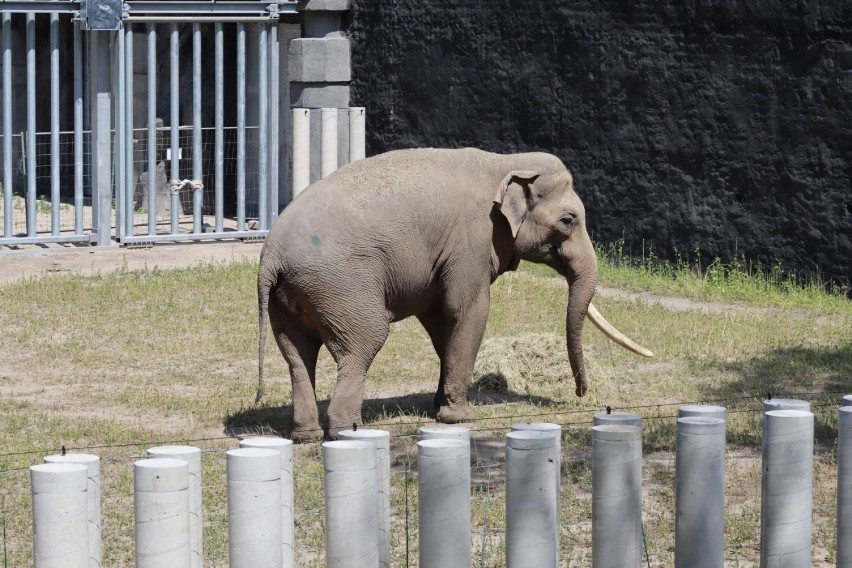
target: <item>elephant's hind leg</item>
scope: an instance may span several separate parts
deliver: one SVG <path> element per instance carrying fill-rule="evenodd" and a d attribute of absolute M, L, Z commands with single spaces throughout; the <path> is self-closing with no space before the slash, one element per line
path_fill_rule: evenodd
<path fill-rule="evenodd" d="M 323 431 L 320 425 L 316 398 L 315 394 L 316 366 L 319 350 L 322 344 L 321 340 L 311 335 L 279 312 L 276 316 L 270 318 L 276 341 L 283 356 L 288 364 L 291 378 L 293 398 L 294 426 L 291 439 L 298 442 L 322 439 Z"/>

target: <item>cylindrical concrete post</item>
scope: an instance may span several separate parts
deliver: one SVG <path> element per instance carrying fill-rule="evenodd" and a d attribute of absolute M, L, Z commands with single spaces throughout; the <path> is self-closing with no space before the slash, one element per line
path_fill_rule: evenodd
<path fill-rule="evenodd" d="M 271 449 L 279 452 L 281 458 L 280 465 L 281 503 L 282 529 L 282 552 L 283 568 L 295 568 L 295 535 L 294 496 L 293 451 L 293 441 L 278 437 L 252 437 L 240 441 L 240 447 L 247 448 L 260 448 Z"/>
<path fill-rule="evenodd" d="M 165 458 L 138 460 L 134 465 L 136 552 L 136 568 L 159 568 L 167 566 L 177 568 L 190 568 L 189 499 L 189 480 L 188 463 L 184 460 Z"/>
<path fill-rule="evenodd" d="M 470 431 L 467 427 L 459 425 L 433 424 L 435 425 L 421 426 L 419 429 L 419 437 L 420 441 L 432 439 L 456 439 L 470 442 Z"/>
<path fill-rule="evenodd" d="M 201 451 L 198 447 L 182 445 L 171 445 L 151 448 L 146 451 L 147 458 L 169 458 L 183 460 L 188 463 L 189 483 L 189 519 L 190 541 L 190 568 L 200 568 L 203 564 L 203 545 L 202 488 Z"/>
<path fill-rule="evenodd" d="M 226 451 L 227 494 L 228 508 L 229 568 L 279 568 L 282 564 L 282 539 L 280 471 L 281 459 L 279 452 L 271 449 L 253 448 L 242 448 Z"/>
<path fill-rule="evenodd" d="M 636 426 L 614 425 L 601 425 L 592 427 L 592 568 L 610 568 L 639 567 L 641 562 L 642 542 L 642 518 L 641 513 L 642 491 L 642 430 Z"/>
<path fill-rule="evenodd" d="M 471 564 L 471 525 L 470 448 L 469 442 L 459 439 L 447 439 L 436 438 L 418 441 L 419 472 L 418 476 L 419 530 L 419 567 L 424 568 L 469 568 Z"/>
<path fill-rule="evenodd" d="M 676 464 L 675 568 L 722 568 L 724 561 L 725 460 L 726 435 L 725 421 L 719 418 L 700 416 L 689 416 L 677 419 Z"/>
<path fill-rule="evenodd" d="M 378 479 L 376 446 L 372 441 L 338 440 L 322 443 L 322 450 L 325 476 L 326 528 L 326 566 L 336 568 L 374 568 L 379 565 Z"/>
<path fill-rule="evenodd" d="M 702 417 L 717 418 L 722 420 L 726 420 L 726 407 L 715 405 L 690 404 L 688 405 L 680 405 L 678 412 L 678 418 L 693 417 Z"/>
<path fill-rule="evenodd" d="M 852 568 L 852 404 L 839 408 L 837 467 L 837 528 L 836 541 L 837 545 L 836 564 L 837 568 Z"/>
<path fill-rule="evenodd" d="M 842 406 L 852 406 L 852 394 L 847 394 L 849 395 L 844 395 L 842 399 Z"/>
<path fill-rule="evenodd" d="M 798 410 L 773 410 L 765 413 L 764 418 L 761 530 L 761 567 L 780 566 L 791 568 L 805 568 L 811 566 L 811 539 L 814 415 L 808 411 Z"/>
<path fill-rule="evenodd" d="M 349 110 L 349 131 L 350 135 L 349 158 L 350 163 L 365 158 L 365 107 L 351 107 Z"/>
<path fill-rule="evenodd" d="M 524 568 L 532 566 L 558 568 L 558 522 L 556 478 L 558 474 L 558 462 L 554 457 L 556 453 L 557 439 L 553 432 L 526 430 L 508 432 L 506 443 L 506 568 Z"/>
<path fill-rule="evenodd" d="M 88 469 L 86 465 L 70 463 L 48 463 L 30 467 L 30 474 L 32 498 L 33 533 L 33 559 L 35 568 L 87 568 L 90 564 L 88 538 Z"/>
<path fill-rule="evenodd" d="M 379 488 L 378 493 L 378 506 L 377 510 L 379 530 L 379 567 L 388 568 L 391 564 L 390 528 L 391 508 L 390 461 L 390 433 L 384 430 L 368 429 L 359 429 L 357 430 L 345 430 L 338 433 L 338 440 L 357 440 L 371 442 L 376 446 L 377 454 L 377 468 Z"/>
<path fill-rule="evenodd" d="M 292 197 L 297 197 L 310 183 L 310 110 L 306 108 L 293 108 L 292 113 L 293 142 L 292 149 Z"/>
<path fill-rule="evenodd" d="M 338 113 L 336 108 L 323 108 L 321 111 L 321 177 L 324 178 L 334 172 L 338 167 Z"/>
<path fill-rule="evenodd" d="M 642 428 L 643 424 L 642 418 L 640 415 L 633 413 L 623 413 L 615 412 L 611 413 L 603 412 L 598 412 L 593 417 L 593 426 L 612 425 L 634 426 L 635 427 Z"/>
<path fill-rule="evenodd" d="M 100 471 L 100 458 L 96 455 L 71 453 L 69 454 L 59 454 L 47 456 L 43 459 L 47 463 L 64 463 L 81 464 L 87 466 L 88 470 L 87 474 L 88 524 L 89 568 L 100 568 L 102 563 L 101 516 Z"/>
<path fill-rule="evenodd" d="M 765 412 L 776 410 L 791 410 L 810 411 L 810 403 L 804 400 L 780 398 L 778 399 L 763 400 L 763 408 Z"/>

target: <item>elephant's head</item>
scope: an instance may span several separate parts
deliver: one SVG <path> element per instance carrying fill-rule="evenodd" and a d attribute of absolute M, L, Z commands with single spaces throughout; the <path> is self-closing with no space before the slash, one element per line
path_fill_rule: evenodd
<path fill-rule="evenodd" d="M 550 167 L 541 171 L 519 170 L 509 172 L 500 184 L 494 200 L 511 227 L 517 253 L 522 259 L 548 265 L 567 278 L 569 286 L 569 295 L 566 319 L 566 332 L 568 356 L 576 384 L 576 396 L 584 396 L 588 386 L 583 357 L 582 334 L 584 320 L 587 315 L 611 339 L 628 349 L 642 355 L 651 356 L 651 352 L 637 345 L 614 328 L 591 305 L 597 282 L 597 263 L 595 251 L 586 228 L 585 209 L 574 189 L 572 175 L 562 163 L 555 158 Z"/>

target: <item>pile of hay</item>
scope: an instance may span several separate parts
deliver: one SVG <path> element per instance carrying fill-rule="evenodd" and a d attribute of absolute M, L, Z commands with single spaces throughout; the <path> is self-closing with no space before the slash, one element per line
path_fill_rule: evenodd
<path fill-rule="evenodd" d="M 542 394 L 544 385 L 560 383 L 567 384 L 573 389 L 573 382 L 567 355 L 564 336 L 550 333 L 529 333 L 518 336 L 489 338 L 482 342 L 474 370 L 474 386 L 477 390 L 500 393 L 535 394 Z"/>

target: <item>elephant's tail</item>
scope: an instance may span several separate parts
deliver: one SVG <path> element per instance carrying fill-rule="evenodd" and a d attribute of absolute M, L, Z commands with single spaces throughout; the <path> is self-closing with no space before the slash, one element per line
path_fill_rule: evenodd
<path fill-rule="evenodd" d="M 263 376 L 265 348 L 267 336 L 268 324 L 268 313 L 269 297 L 270 291 L 273 285 L 273 281 L 267 272 L 261 269 L 259 273 L 257 281 L 259 317 L 258 315 L 259 333 L 258 364 L 258 385 L 255 403 L 259 403 L 264 394 L 264 381 Z"/>

